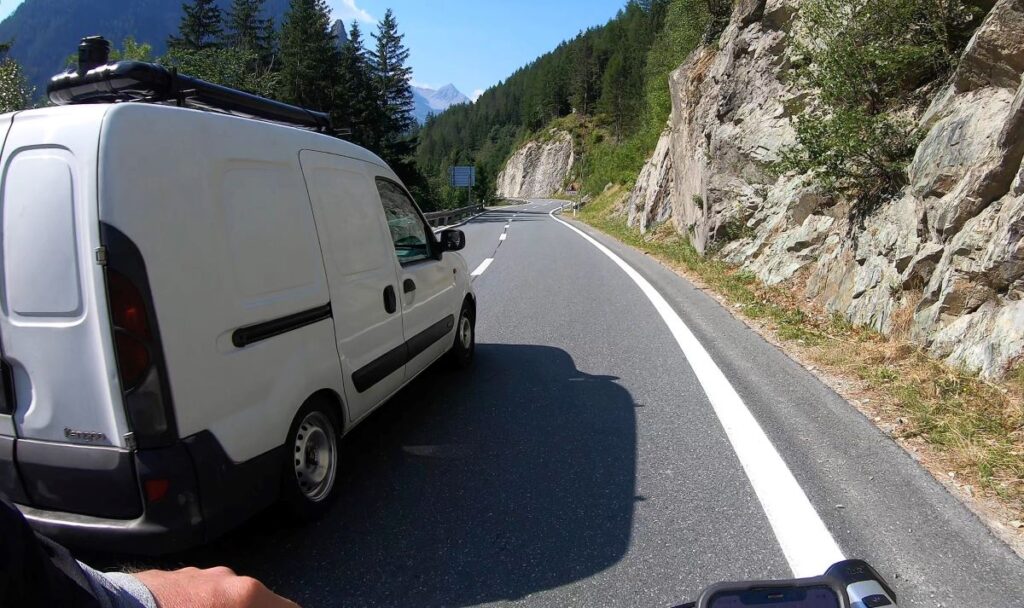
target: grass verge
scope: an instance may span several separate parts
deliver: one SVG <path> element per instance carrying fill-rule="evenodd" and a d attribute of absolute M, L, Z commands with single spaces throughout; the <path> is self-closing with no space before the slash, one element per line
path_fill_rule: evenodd
<path fill-rule="evenodd" d="M 617 239 L 648 253 L 701 285 L 780 344 L 797 359 L 842 383 L 844 395 L 874 420 L 876 424 L 910 450 L 935 475 L 962 494 L 993 499 L 985 514 L 1008 530 L 1024 533 L 1024 363 L 1011 372 L 1003 383 L 991 383 L 930 358 L 915 345 L 899 337 L 886 337 L 868 328 L 853 326 L 837 315 L 831 315 L 801 296 L 795 284 L 768 288 L 752 274 L 710 257 L 703 257 L 670 225 L 661 225 L 645 235 L 627 226 L 621 208 L 625 195 L 621 188 L 606 192 L 582 210 L 578 218 Z"/>

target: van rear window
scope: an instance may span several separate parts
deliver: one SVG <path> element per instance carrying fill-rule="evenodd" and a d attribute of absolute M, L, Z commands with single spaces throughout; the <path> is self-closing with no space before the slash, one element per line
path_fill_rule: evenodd
<path fill-rule="evenodd" d="M 24 317 L 76 317 L 81 315 L 83 305 L 75 226 L 75 162 L 70 152 L 62 148 L 33 148 L 16 152 L 8 164 L 4 177 L 3 200 L 3 259 L 5 307 L 9 314 Z"/>

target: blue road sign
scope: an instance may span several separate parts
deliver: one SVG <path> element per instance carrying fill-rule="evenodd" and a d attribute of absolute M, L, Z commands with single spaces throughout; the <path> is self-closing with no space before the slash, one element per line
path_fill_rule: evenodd
<path fill-rule="evenodd" d="M 476 185 L 476 178 L 475 167 L 471 166 L 456 166 L 449 169 L 450 183 L 451 187 L 472 187 Z"/>

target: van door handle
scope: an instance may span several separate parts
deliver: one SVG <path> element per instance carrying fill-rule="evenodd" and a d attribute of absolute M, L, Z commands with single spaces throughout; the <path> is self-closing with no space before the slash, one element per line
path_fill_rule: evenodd
<path fill-rule="evenodd" d="M 414 292 L 417 288 L 415 282 L 411 279 L 405 279 L 403 283 L 403 290 L 406 294 Z"/>
<path fill-rule="evenodd" d="M 383 295 L 385 309 L 388 314 L 394 314 L 397 310 L 397 298 L 395 290 L 392 285 L 388 285 L 384 290 Z"/>

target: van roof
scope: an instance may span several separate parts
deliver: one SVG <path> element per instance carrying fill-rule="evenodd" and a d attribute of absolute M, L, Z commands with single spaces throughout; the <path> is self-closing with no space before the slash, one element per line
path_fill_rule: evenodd
<path fill-rule="evenodd" d="M 311 149 L 340 155 L 364 161 L 381 167 L 390 171 L 390 167 L 376 154 L 360 146 L 338 138 L 284 124 L 258 119 L 162 104 L 124 102 L 120 103 L 107 103 L 54 106 L 23 111 L 16 114 L 37 116 L 48 115 L 65 117 L 73 115 L 85 120 L 101 121 L 114 119 L 117 115 L 127 112 L 153 113 L 153 121 L 160 121 L 160 115 L 170 112 L 183 112 L 206 116 L 229 122 L 237 122 L 240 128 L 249 128 L 275 130 L 288 135 L 292 140 L 292 144 L 304 149 Z"/>

